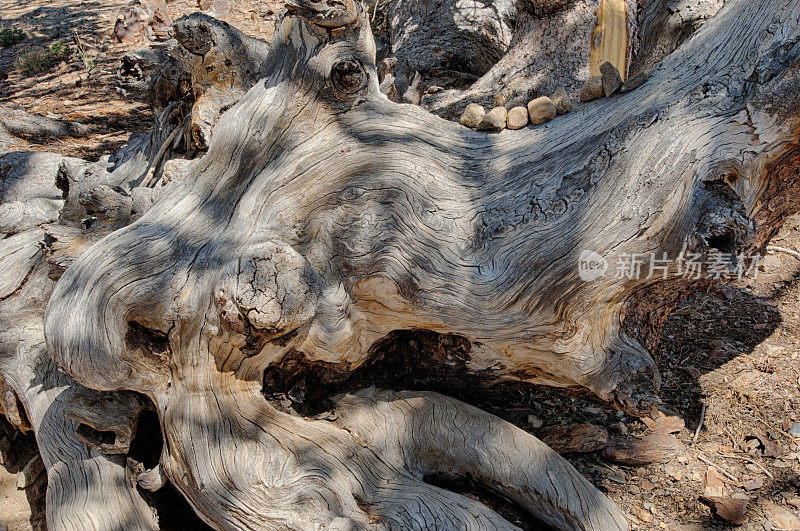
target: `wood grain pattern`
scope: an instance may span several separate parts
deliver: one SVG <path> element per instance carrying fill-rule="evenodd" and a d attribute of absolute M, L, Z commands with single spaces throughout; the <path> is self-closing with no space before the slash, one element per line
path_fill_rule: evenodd
<path fill-rule="evenodd" d="M 800 3 L 784 0 L 730 0 L 719 14 L 663 62 L 641 89 L 585 105 L 536 129 L 487 134 L 439 119 L 418 107 L 391 103 L 380 93 L 371 32 L 361 5 L 354 24 L 320 23 L 325 4 L 307 3 L 283 16 L 264 64 L 264 76 L 216 123 L 207 154 L 167 187 L 152 208 L 133 224 L 113 232 L 77 258 L 56 284 L 43 321 L 48 351 L 61 369 L 82 385 L 95 389 L 145 393 L 155 404 L 166 442 L 160 469 L 211 526 L 221 529 L 492 529 L 512 526 L 484 504 L 424 482 L 426 473 L 473 477 L 551 525 L 566 529 L 626 529 L 628 524 L 619 509 L 541 442 L 499 419 L 442 395 L 368 389 L 335 398 L 333 410 L 313 419 L 277 410 L 263 395 L 265 369 L 300 358 L 311 369 L 346 374 L 366 363 L 375 344 L 394 331 L 419 329 L 462 336 L 471 346 L 464 365 L 487 382 L 511 380 L 584 387 L 634 414 L 647 414 L 656 402 L 660 375 L 645 348 L 621 329 L 625 300 L 658 280 L 609 275 L 591 282 L 581 282 L 576 269 L 583 249 L 601 253 L 612 264 L 632 254 L 752 250 L 757 233 L 751 216 L 765 202 L 775 165 L 798 140 L 796 76 L 800 47 Z M 112 506 L 149 526 L 130 490 L 119 489 Z"/>
<path fill-rule="evenodd" d="M 601 75 L 600 66 L 606 62 L 610 62 L 617 68 L 624 81 L 627 77 L 629 54 L 628 16 L 626 2 L 622 0 L 601 0 L 600 6 L 597 13 L 597 23 L 592 34 L 590 60 L 590 72 L 592 76 Z"/>

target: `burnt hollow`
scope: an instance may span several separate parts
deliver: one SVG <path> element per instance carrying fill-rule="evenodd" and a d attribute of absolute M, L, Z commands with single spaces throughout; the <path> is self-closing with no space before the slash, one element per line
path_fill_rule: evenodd
<path fill-rule="evenodd" d="M 102 430 L 98 430 L 86 424 L 80 424 L 76 430 L 80 437 L 89 442 L 94 446 L 99 447 L 105 445 L 114 445 L 116 438 L 116 434 L 112 431 Z"/>
<path fill-rule="evenodd" d="M 735 236 L 732 232 L 727 231 L 718 235 L 710 236 L 707 240 L 708 247 L 725 254 L 736 254 L 738 250 L 738 247 Z"/>

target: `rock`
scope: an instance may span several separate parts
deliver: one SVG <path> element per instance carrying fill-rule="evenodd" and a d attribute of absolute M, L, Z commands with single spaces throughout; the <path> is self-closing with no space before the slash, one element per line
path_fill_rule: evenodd
<path fill-rule="evenodd" d="M 800 509 L 800 497 L 794 496 L 792 496 L 786 499 L 786 503 L 796 509 Z"/>
<path fill-rule="evenodd" d="M 800 423 L 795 423 L 788 431 L 789 434 L 795 437 L 800 437 Z"/>
<path fill-rule="evenodd" d="M 715 467 L 708 467 L 705 477 L 704 494 L 710 497 L 724 497 L 724 479 L 721 473 Z"/>
<path fill-rule="evenodd" d="M 704 496 L 700 498 L 701 502 L 709 506 L 716 517 L 732 525 L 742 525 L 746 520 L 746 512 L 749 504 L 749 500 L 738 498 L 733 498 L 711 497 Z"/>
<path fill-rule="evenodd" d="M 604 95 L 608 97 L 619 91 L 623 84 L 621 76 L 617 68 L 611 62 L 605 62 L 600 66 Z"/>
<path fill-rule="evenodd" d="M 629 78 L 623 85 L 619 91 L 624 93 L 635 89 L 639 87 L 645 83 L 649 77 L 649 72 L 640 72 L 635 75 Z"/>
<path fill-rule="evenodd" d="M 564 88 L 562 87 L 557 90 L 551 97 L 551 99 L 556 106 L 557 114 L 560 115 L 566 114 L 572 110 L 572 105 L 569 97 Z"/>
<path fill-rule="evenodd" d="M 645 523 L 651 523 L 653 519 L 653 516 L 651 512 L 637 506 L 631 506 L 631 514 L 641 521 Z"/>
<path fill-rule="evenodd" d="M 656 413 L 656 418 L 650 418 L 648 417 L 642 418 L 643 423 L 654 433 L 659 434 L 668 434 L 680 432 L 685 426 L 684 420 L 678 416 L 669 412 L 664 412 L 659 409 Z"/>
<path fill-rule="evenodd" d="M 623 422 L 619 422 L 612 425 L 612 429 L 616 432 L 621 435 L 626 436 L 629 434 L 629 430 L 626 424 L 622 423 Z"/>
<path fill-rule="evenodd" d="M 674 459 L 683 449 L 683 444 L 671 435 L 661 434 L 654 434 L 638 439 L 627 437 L 612 437 L 602 454 L 605 458 L 617 463 L 630 466 L 640 466 L 653 463 L 663 463 Z"/>
<path fill-rule="evenodd" d="M 507 124 L 507 111 L 502 105 L 494 108 L 484 115 L 478 126 L 478 129 L 483 130 L 499 131 L 505 128 Z"/>
<path fill-rule="evenodd" d="M 545 96 L 543 96 L 533 100 L 528 103 L 527 108 L 531 123 L 537 125 L 551 120 L 556 116 L 557 112 L 556 106 L 550 98 Z"/>
<path fill-rule="evenodd" d="M 758 478 L 752 478 L 744 481 L 744 488 L 749 491 L 752 491 L 760 489 L 765 485 L 763 479 L 756 477 Z"/>
<path fill-rule="evenodd" d="M 602 76 L 592 76 L 587 81 L 582 88 L 580 92 L 579 98 L 581 102 L 588 102 L 596 100 L 604 96 L 603 80 Z"/>
<path fill-rule="evenodd" d="M 764 507 L 767 518 L 774 528 L 790 530 L 796 530 L 800 529 L 800 517 L 794 514 L 794 512 L 786 507 L 777 504 L 771 501 L 764 501 Z"/>
<path fill-rule="evenodd" d="M 760 429 L 754 429 L 753 434 L 745 437 L 745 442 L 744 447 L 747 452 L 756 455 L 760 454 L 769 457 L 776 458 L 781 457 L 784 453 L 779 445 L 772 440 L 770 438 L 767 433 Z"/>
<path fill-rule="evenodd" d="M 539 434 L 539 438 L 554 450 L 559 453 L 584 453 L 596 451 L 605 447 L 608 442 L 608 434 L 606 430 L 597 426 L 588 423 L 559 426 L 553 426 L 543 429 Z"/>
<path fill-rule="evenodd" d="M 509 129 L 516 130 L 525 127 L 528 123 L 529 116 L 528 111 L 525 107 L 517 106 L 508 111 L 507 122 L 507 126 Z"/>
<path fill-rule="evenodd" d="M 648 480 L 643 480 L 641 483 L 641 489 L 646 492 L 650 492 L 654 490 L 657 486 L 650 481 Z"/>
<path fill-rule="evenodd" d="M 665 473 L 675 481 L 680 481 L 683 477 L 683 471 L 677 466 L 666 465 L 665 469 Z"/>
<path fill-rule="evenodd" d="M 527 420 L 528 426 L 534 429 L 536 429 L 540 428 L 543 424 L 542 420 L 537 417 L 533 415 L 528 415 Z"/>

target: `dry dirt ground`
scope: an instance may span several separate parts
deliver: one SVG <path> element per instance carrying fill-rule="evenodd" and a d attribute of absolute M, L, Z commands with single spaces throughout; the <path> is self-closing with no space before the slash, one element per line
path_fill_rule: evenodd
<path fill-rule="evenodd" d="M 715 518 L 699 498 L 705 494 L 749 500 L 743 529 L 800 529 L 800 426 L 792 430 L 800 420 L 800 260 L 788 253 L 767 254 L 755 278 L 690 296 L 671 315 L 654 356 L 663 374 L 663 402 L 686 422 L 670 425 L 680 444 L 667 462 L 637 466 L 618 466 L 595 452 L 565 454 L 575 466 L 630 514 L 633 529 L 710 529 L 731 527 Z M 147 107 L 121 99 L 110 86 L 120 56 L 145 43 L 119 44 L 110 39 L 115 19 L 134 3 L 126 0 L 89 1 L 55 0 L 14 1 L 0 0 L 0 28 L 21 28 L 28 36 L 23 43 L 0 50 L 0 70 L 9 76 L 0 82 L 0 103 L 19 106 L 33 112 L 89 124 L 94 128 L 90 137 L 46 144 L 22 144 L 19 148 L 52 151 L 93 159 L 117 151 L 132 132 L 147 130 L 153 117 Z M 477 394 L 454 389 L 451 393 L 505 418 L 536 435 L 544 435 L 554 426 L 588 423 L 616 436 L 643 437 L 651 430 L 640 421 L 616 412 L 581 393 L 567 393 L 545 389 L 496 388 Z M 33 489 L 17 490 L 17 475 L 36 452 L 32 437 L 13 432 L 8 424 L 0 424 L 0 507 L 0 529 L 28 529 L 42 526 L 42 501 Z M 42 74 L 24 77 L 16 66 L 17 58 L 31 49 L 73 39 L 77 34 L 97 64 L 90 75 L 78 54 Z M 222 18 L 252 35 L 268 39 L 278 3 L 274 0 L 244 3 L 217 0 L 216 7 Z M 200 526 L 174 492 L 162 494 L 172 509 L 162 520 L 164 529 Z M 793 217 L 773 243 L 795 251 L 800 250 L 800 216 Z M 178 0 L 169 4 L 175 16 L 197 10 L 196 0 Z M 498 508 L 524 528 L 538 528 L 497 500 Z M 453 487 L 485 497 L 468 483 Z"/>

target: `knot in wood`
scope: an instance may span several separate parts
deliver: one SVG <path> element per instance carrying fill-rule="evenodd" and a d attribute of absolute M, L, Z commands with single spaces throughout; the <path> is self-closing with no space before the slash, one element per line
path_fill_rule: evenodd
<path fill-rule="evenodd" d="M 305 19 L 314 24 L 329 29 L 336 29 L 351 25 L 358 20 L 359 11 L 354 0 L 324 0 L 319 2 L 315 2 L 307 0 L 291 0 L 284 3 L 288 12 Z"/>
<path fill-rule="evenodd" d="M 306 259 L 289 245 L 283 242 L 269 241 L 252 247 L 248 253 L 238 261 L 234 285 L 232 291 L 233 301 L 249 324 L 257 330 L 279 335 L 291 332 L 311 320 L 317 309 L 319 285 L 316 273 Z"/>
<path fill-rule="evenodd" d="M 353 94 L 365 88 L 367 84 L 367 74 L 361 62 L 354 58 L 350 58 L 333 65 L 331 72 L 331 79 L 334 87 L 338 92 L 346 94 Z"/>

